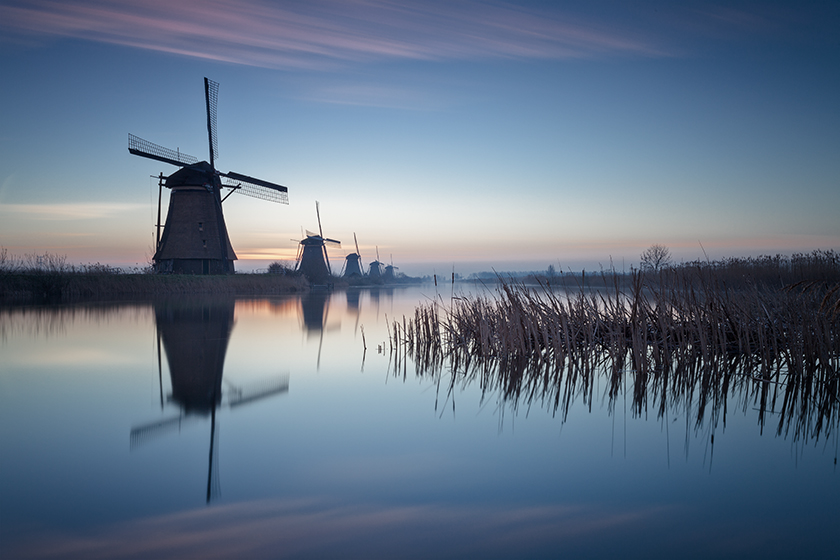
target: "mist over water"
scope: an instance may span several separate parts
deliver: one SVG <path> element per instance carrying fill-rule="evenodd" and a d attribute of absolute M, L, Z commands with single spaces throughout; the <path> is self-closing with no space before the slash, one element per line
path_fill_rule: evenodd
<path fill-rule="evenodd" d="M 611 398 L 608 377 L 598 372 L 564 396 L 567 405 L 557 408 L 551 387 L 514 395 L 475 376 L 455 375 L 444 367 L 431 373 L 391 351 L 391 323 L 413 315 L 416 305 L 483 289 L 465 284 L 312 293 L 297 297 L 246 299 L 174 299 L 146 302 L 0 309 L 0 553 L 5 557 L 99 557 L 103 558 L 354 557 L 607 557 L 760 558 L 831 557 L 838 514 L 837 422 L 812 431 L 776 431 L 773 410 L 763 409 L 747 386 L 716 393 L 705 415 L 698 414 L 698 401 L 687 399 L 660 407 L 653 392 L 642 399 L 627 385 Z"/>

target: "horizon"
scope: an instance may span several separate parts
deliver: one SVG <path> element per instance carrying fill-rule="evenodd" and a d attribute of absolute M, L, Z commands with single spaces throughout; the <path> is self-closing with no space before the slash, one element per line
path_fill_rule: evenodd
<path fill-rule="evenodd" d="M 0 93 L 0 245 L 14 255 L 54 253 L 78 264 L 98 262 L 118 267 L 145 266 L 153 253 L 158 173 L 171 174 L 175 168 L 128 154 L 128 133 L 205 159 L 207 141 L 201 77 L 220 82 L 218 106 L 219 171 L 233 170 L 289 187 L 288 207 L 234 195 L 223 204 L 229 233 L 242 273 L 294 259 L 302 229 L 316 230 L 315 201 L 319 201 L 324 234 L 345 242 L 330 253 L 332 267 L 340 266 L 356 233 L 365 264 L 376 252 L 410 276 L 487 271 L 590 270 L 638 266 L 640 253 L 654 243 L 668 246 L 675 262 L 839 250 L 840 94 L 839 6 L 774 2 L 598 3 L 482 2 L 409 4 L 398 1 L 349 4 L 327 0 L 305 5 L 238 2 L 164 4 L 24 1 L 0 2 L 0 53 L 6 82 Z"/>

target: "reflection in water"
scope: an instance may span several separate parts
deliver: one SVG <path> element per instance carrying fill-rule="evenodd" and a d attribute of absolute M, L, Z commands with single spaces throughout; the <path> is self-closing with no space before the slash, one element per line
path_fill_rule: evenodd
<path fill-rule="evenodd" d="M 143 321 L 150 311 L 147 305 L 112 302 L 99 302 L 94 304 L 67 306 L 42 306 L 0 307 L 0 341 L 5 341 L 12 337 L 26 336 L 51 338 L 65 336 L 77 326 L 89 324 L 102 324 L 128 316 L 137 321 Z"/>
<path fill-rule="evenodd" d="M 347 304 L 348 310 L 354 311 L 357 315 L 360 309 L 360 299 L 361 291 L 357 289 L 348 289 L 345 293 Z"/>
<path fill-rule="evenodd" d="M 772 421 L 777 436 L 792 438 L 794 443 L 803 446 L 823 440 L 835 447 L 834 461 L 837 465 L 840 428 L 840 379 L 823 371 L 804 376 L 779 375 L 774 378 L 763 378 L 755 371 L 760 364 L 741 355 L 710 361 L 698 353 L 676 359 L 667 367 L 635 367 L 632 357 L 581 345 L 576 356 L 569 355 L 566 361 L 538 359 L 528 356 L 476 357 L 463 347 L 444 349 L 434 337 L 422 338 L 410 329 L 401 331 L 399 323 L 395 323 L 391 343 L 393 376 L 406 380 L 410 361 L 417 377 L 429 380 L 437 386 L 436 409 L 454 405 L 455 389 L 474 383 L 480 386 L 482 407 L 494 394 L 503 412 L 506 405 L 515 412 L 521 407 L 542 406 L 565 422 L 574 406 L 583 406 L 591 410 L 599 400 L 606 401 L 609 415 L 630 408 L 632 417 L 645 418 L 653 411 L 666 429 L 675 418 L 685 418 L 686 442 L 691 430 L 704 436 L 713 458 L 715 430 L 726 425 L 729 410 L 755 412 L 760 434 Z"/>
<path fill-rule="evenodd" d="M 221 387 L 225 355 L 234 322 L 234 300 L 229 300 L 195 302 L 167 302 L 155 304 L 156 325 L 163 344 L 169 366 L 172 386 L 172 398 L 186 414 L 193 411 L 205 413 L 214 410 L 221 400 Z"/>
<path fill-rule="evenodd" d="M 437 291 L 429 288 L 361 290 L 306 299 L 308 326 L 300 296 L 213 302 L 172 301 L 105 310 L 104 305 L 0 312 L 9 339 L 0 343 L 0 526 L 0 557 L 200 558 L 263 557 L 554 557 L 559 549 L 574 557 L 744 558 L 833 557 L 838 471 L 831 464 L 838 436 L 836 403 L 820 413 L 821 398 L 837 402 L 822 372 L 798 386 L 784 375 L 755 381 L 743 366 L 685 361 L 668 371 L 635 369 L 628 361 L 615 370 L 598 356 L 575 351 L 562 366 L 510 360 L 493 364 L 449 356 L 414 354 L 423 367 L 414 379 L 415 362 L 400 356 L 397 371 L 415 382 L 394 383 L 387 342 L 394 327 Z M 296 392 L 246 408 L 251 399 L 288 390 L 286 378 L 253 388 L 259 372 L 278 373 L 280 360 L 295 372 Z M 321 371 L 315 375 L 315 344 L 322 335 L 325 355 Z M 363 373 L 357 370 L 366 334 L 370 349 Z M 783 416 L 786 439 L 772 435 Z M 685 450 L 691 446 L 691 461 L 673 460 Z M 433 412 L 436 384 L 439 388 L 438 414 Z M 66 360 L 71 351 L 91 359 Z M 132 425 L 130 455 L 124 435 Z M 155 326 L 161 346 L 155 356 Z M 767 434 L 759 438 L 759 416 Z M 205 484 L 212 507 L 205 507 Z"/>
<path fill-rule="evenodd" d="M 329 300 L 332 293 L 328 290 L 312 290 L 301 298 L 302 316 L 305 329 L 309 332 L 321 332 L 324 328 L 329 307 Z"/>
<path fill-rule="evenodd" d="M 243 558 L 483 558 L 555 558 L 559 549 L 572 558 L 637 558 L 643 556 L 630 550 L 619 550 L 605 534 L 616 534 L 638 543 L 641 535 L 655 533 L 660 536 L 673 528 L 676 511 L 669 505 L 601 504 L 585 505 L 570 503 L 533 506 L 523 505 L 435 503 L 430 504 L 346 503 L 317 499 L 268 499 L 234 503 L 223 507 L 194 509 L 113 525 L 84 536 L 57 534 L 40 539 L 27 550 L 35 558 L 53 558 L 55 550 L 72 550 L 75 557 L 121 559 L 151 558 L 180 560 L 184 558 L 220 559 Z M 685 558 L 684 550 L 674 547 L 666 557 Z M 772 529 L 763 526 L 756 532 L 763 538 L 771 537 Z M 647 551 L 654 547 L 639 546 Z M 709 552 L 707 544 L 700 549 Z"/>
<path fill-rule="evenodd" d="M 220 488 L 218 477 L 218 433 L 216 429 L 216 409 L 225 404 L 232 408 L 288 390 L 288 376 L 280 377 L 247 389 L 228 384 L 224 403 L 222 386 L 225 355 L 234 323 L 234 299 L 191 300 L 164 300 L 155 304 L 155 315 L 158 337 L 158 359 L 159 375 L 162 375 L 160 349 L 162 343 L 169 367 L 172 392 L 168 400 L 178 406 L 180 410 L 177 416 L 135 427 L 130 431 L 131 448 L 172 428 L 180 427 L 186 419 L 210 415 L 211 419 L 207 488 L 207 502 L 219 494 Z M 160 378 L 161 404 L 163 408 L 163 382 Z"/>

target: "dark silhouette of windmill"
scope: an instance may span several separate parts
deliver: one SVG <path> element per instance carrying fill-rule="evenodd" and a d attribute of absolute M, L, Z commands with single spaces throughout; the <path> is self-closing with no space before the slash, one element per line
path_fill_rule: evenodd
<path fill-rule="evenodd" d="M 166 177 L 161 173 L 159 177 L 159 196 L 156 251 L 153 257 L 156 272 L 195 274 L 227 274 L 235 272 L 233 262 L 237 257 L 230 242 L 222 211 L 222 202 L 234 191 L 260 199 L 288 204 L 287 187 L 233 172 L 221 173 L 215 169 L 215 159 L 219 157 L 216 127 L 216 109 L 218 94 L 218 83 L 204 78 L 209 150 L 209 161 L 198 161 L 195 157 L 157 145 L 129 133 L 129 153 L 177 166 L 181 169 Z M 162 186 L 172 189 L 165 225 L 161 236 L 160 210 Z M 223 198 L 221 192 L 223 188 L 233 189 Z"/>
<path fill-rule="evenodd" d="M 319 204 L 316 200 L 316 213 L 318 221 L 319 233 L 317 234 L 307 231 L 304 239 L 299 241 L 299 247 L 296 270 L 303 274 L 311 282 L 321 282 L 328 278 L 331 274 L 328 255 L 326 245 L 329 244 L 340 247 L 340 241 L 324 237 L 320 219 Z"/>
<path fill-rule="evenodd" d="M 354 240 L 356 249 L 356 253 L 351 253 L 345 257 L 345 266 L 343 275 L 345 278 L 356 277 L 362 277 L 363 275 L 361 261 L 361 257 L 355 232 L 354 233 Z"/>
<path fill-rule="evenodd" d="M 376 253 L 377 257 L 376 260 L 371 262 L 369 266 L 369 270 L 368 275 L 370 279 L 375 280 L 381 280 L 383 271 L 382 268 L 383 262 L 382 264 L 379 260 L 378 245 L 376 248 Z"/>
<path fill-rule="evenodd" d="M 391 281 L 395 280 L 395 272 L 399 268 L 393 265 L 393 258 L 391 254 L 391 264 L 386 266 L 384 271 L 383 278 L 384 281 Z"/>

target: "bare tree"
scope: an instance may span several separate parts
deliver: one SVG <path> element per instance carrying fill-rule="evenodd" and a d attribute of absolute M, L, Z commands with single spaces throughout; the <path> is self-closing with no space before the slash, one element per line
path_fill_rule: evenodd
<path fill-rule="evenodd" d="M 641 261 L 641 270 L 651 272 L 658 272 L 671 264 L 671 256 L 670 251 L 666 246 L 659 244 L 653 244 L 640 255 Z"/>

